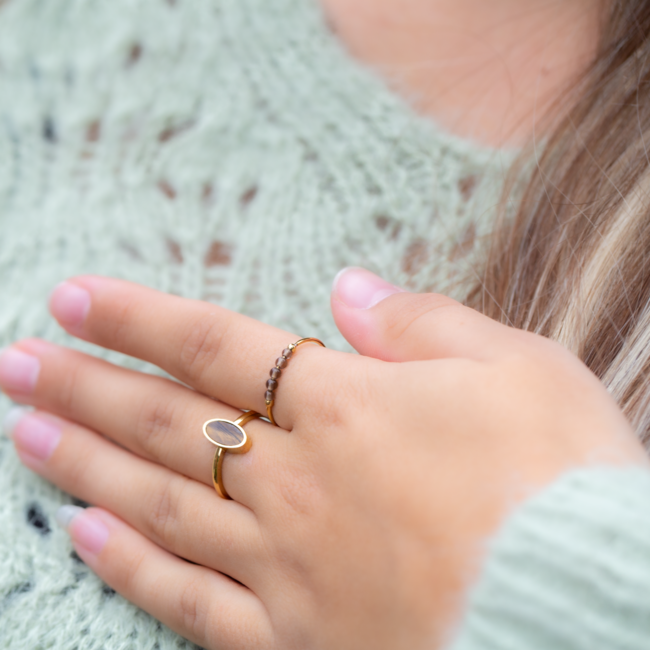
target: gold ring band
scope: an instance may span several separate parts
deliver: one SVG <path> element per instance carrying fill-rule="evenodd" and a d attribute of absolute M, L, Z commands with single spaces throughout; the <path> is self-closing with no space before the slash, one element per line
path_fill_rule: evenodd
<path fill-rule="evenodd" d="M 278 386 L 278 381 L 283 370 L 287 365 L 294 352 L 297 347 L 305 343 L 312 342 L 326 348 L 324 343 L 318 339 L 314 338 L 303 338 L 289 345 L 283 350 L 282 354 L 276 361 L 275 365 L 270 372 L 270 378 L 266 383 L 265 402 L 267 410 L 267 415 L 269 420 L 273 425 L 278 426 L 274 419 L 272 411 L 275 400 L 275 391 Z"/>
<path fill-rule="evenodd" d="M 215 490 L 221 498 L 231 500 L 223 484 L 222 468 L 223 458 L 227 452 L 238 454 L 243 454 L 249 451 L 252 445 L 252 441 L 247 435 L 243 428 L 246 423 L 253 419 L 262 417 L 262 415 L 254 411 L 247 411 L 234 421 L 217 418 L 206 421 L 203 425 L 203 434 L 209 441 L 217 447 L 213 461 L 212 477 Z M 218 437 L 216 441 L 212 436 Z"/>

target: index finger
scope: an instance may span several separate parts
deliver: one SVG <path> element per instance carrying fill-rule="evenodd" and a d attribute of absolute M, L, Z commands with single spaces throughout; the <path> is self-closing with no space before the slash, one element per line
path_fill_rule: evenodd
<path fill-rule="evenodd" d="M 58 285 L 50 297 L 50 311 L 62 326 L 71 334 L 96 344 L 152 363 L 198 391 L 241 409 L 251 409 L 266 414 L 265 392 L 270 370 L 285 347 L 300 337 L 210 303 L 173 296 L 129 282 L 96 276 L 80 276 Z M 319 367 L 324 363 L 327 351 L 316 345 L 304 345 L 290 362 L 290 370 L 283 375 L 277 389 L 274 415 L 280 425 L 290 428 L 293 424 L 292 404 L 303 403 L 308 396 L 303 379 L 316 356 L 320 354 Z"/>

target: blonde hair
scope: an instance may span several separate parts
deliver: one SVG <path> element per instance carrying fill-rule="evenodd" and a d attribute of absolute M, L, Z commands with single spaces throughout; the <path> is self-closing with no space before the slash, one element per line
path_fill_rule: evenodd
<path fill-rule="evenodd" d="M 619 0 L 610 4 L 604 14 L 601 42 L 595 61 L 576 88 L 572 106 L 554 125 L 539 155 L 534 145 L 523 154 L 504 196 L 503 215 L 514 192 L 521 196 L 514 216 L 503 216 L 489 247 L 481 279 L 470 295 L 467 303 L 502 322 L 552 338 L 574 352 L 605 384 L 646 445 L 650 445 L 650 1 Z M 523 194 L 518 190 L 523 168 L 532 157 L 536 164 L 527 175 Z"/>

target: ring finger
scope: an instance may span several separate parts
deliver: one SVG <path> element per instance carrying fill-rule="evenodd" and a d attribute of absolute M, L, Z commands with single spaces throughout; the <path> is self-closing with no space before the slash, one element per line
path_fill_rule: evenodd
<path fill-rule="evenodd" d="M 41 411 L 33 413 L 23 413 L 17 422 L 10 423 L 9 430 L 19 455 L 24 464 L 64 490 L 83 500 L 104 508 L 116 514 L 157 544 L 178 556 L 229 575 L 255 591 L 256 585 L 250 581 L 263 573 L 260 569 L 264 547 L 256 517 L 251 511 L 216 497 L 212 488 L 132 454 L 86 428 Z"/>

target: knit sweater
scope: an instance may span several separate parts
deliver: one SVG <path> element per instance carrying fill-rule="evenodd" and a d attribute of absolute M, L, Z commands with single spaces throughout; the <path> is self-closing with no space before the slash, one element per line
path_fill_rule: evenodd
<path fill-rule="evenodd" d="M 324 339 L 331 348 L 349 350 L 329 314 L 329 286 L 341 266 L 361 265 L 411 290 L 444 292 L 461 300 L 472 282 L 482 243 L 489 236 L 495 204 L 509 156 L 453 137 L 416 115 L 371 72 L 353 61 L 329 31 L 314 0 L 0 0 L 0 347 L 26 336 L 43 337 L 137 369 L 160 372 L 144 363 L 69 338 L 47 314 L 46 299 L 53 285 L 71 275 L 93 273 L 123 278 L 172 293 L 213 302 L 283 328 Z M 568 474 L 519 509 L 490 543 L 483 573 L 468 598 L 465 615 L 449 640 L 450 650 L 642 649 L 650 645 L 650 472 L 596 468 Z M 21 466 L 9 440 L 2 436 L 0 450 L 0 649 L 165 649 L 193 647 L 104 585 L 74 554 L 68 536 L 52 524 L 56 508 L 74 500 Z M 10 400 L 0 395 L 0 417 L 8 410 Z"/>

